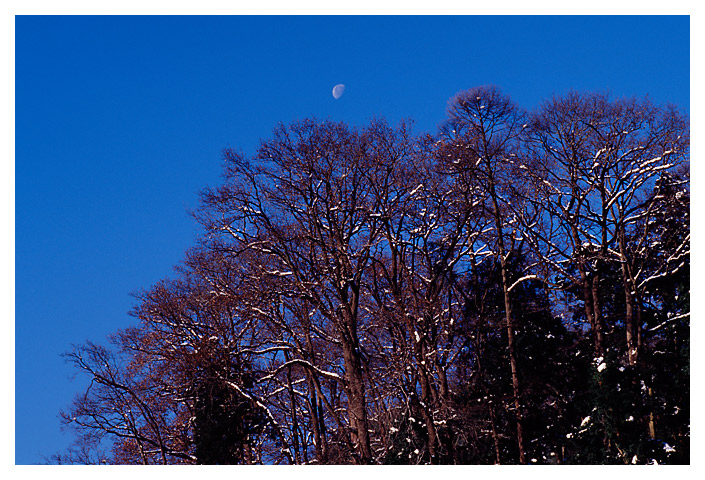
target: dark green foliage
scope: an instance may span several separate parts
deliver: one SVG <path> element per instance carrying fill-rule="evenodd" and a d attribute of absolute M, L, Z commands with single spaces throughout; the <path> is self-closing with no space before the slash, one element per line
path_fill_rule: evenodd
<path fill-rule="evenodd" d="M 458 445 L 457 463 L 512 463 L 517 454 L 513 431 L 514 423 L 510 370 L 506 352 L 506 336 L 501 285 L 497 267 L 489 265 L 477 272 L 476 281 L 467 283 L 470 299 L 481 298 L 482 302 L 469 301 L 466 305 L 466 322 L 463 326 L 467 341 L 461 359 L 469 367 L 461 372 L 454 403 L 457 415 L 449 427 L 455 432 L 463 431 L 462 438 L 468 437 L 468 445 Z M 517 350 L 522 386 L 521 398 L 524 433 L 527 443 L 527 455 L 538 463 L 549 463 L 558 461 L 565 436 L 570 427 L 566 411 L 571 406 L 570 392 L 578 380 L 579 375 L 571 355 L 576 344 L 576 335 L 568 330 L 558 317 L 552 315 L 547 291 L 543 282 L 529 279 L 518 284 L 514 290 L 512 309 L 516 326 Z M 513 278 L 519 278 L 524 257 L 517 252 L 511 265 Z"/>
<path fill-rule="evenodd" d="M 266 420 L 252 402 L 229 386 L 224 379 L 213 371 L 214 365 L 209 365 L 202 373 L 197 383 L 194 406 L 195 414 L 193 429 L 194 433 L 195 455 L 199 464 L 238 464 L 243 463 L 254 438 L 264 430 Z M 230 365 L 228 376 L 246 390 L 252 388 L 252 375 L 243 365 Z M 225 363 L 228 357 L 220 356 Z"/>
<path fill-rule="evenodd" d="M 421 422 L 415 418 L 410 416 L 405 416 L 398 423 L 391 433 L 391 446 L 386 453 L 383 463 L 393 465 L 419 464 L 428 463 L 428 452 L 424 449 L 428 441 L 426 431 L 423 427 Z"/>

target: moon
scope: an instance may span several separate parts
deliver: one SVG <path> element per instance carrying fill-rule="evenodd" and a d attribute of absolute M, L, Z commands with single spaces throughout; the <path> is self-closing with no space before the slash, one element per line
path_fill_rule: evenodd
<path fill-rule="evenodd" d="M 336 85 L 335 85 L 332 91 L 332 94 L 335 99 L 339 99 L 342 95 L 343 94 L 345 89 L 345 85 L 343 84 L 338 84 Z"/>

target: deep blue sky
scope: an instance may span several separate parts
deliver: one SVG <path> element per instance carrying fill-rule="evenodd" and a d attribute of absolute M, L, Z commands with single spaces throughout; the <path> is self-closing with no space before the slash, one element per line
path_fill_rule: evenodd
<path fill-rule="evenodd" d="M 15 443 L 17 464 L 35 463 L 67 446 L 71 435 L 60 432 L 58 413 L 83 386 L 59 355 L 87 339 L 103 342 L 106 335 L 133 322 L 126 314 L 133 302 L 129 294 L 168 275 L 198 234 L 198 228 L 186 211 L 197 206 L 198 190 L 219 183 L 222 148 L 235 147 L 250 153 L 278 122 L 314 116 L 360 124 L 377 114 L 394 121 L 407 117 L 415 118 L 418 130 L 432 132 L 443 119 L 447 100 L 459 90 L 493 82 L 528 109 L 551 95 L 569 90 L 608 90 L 617 96 L 650 95 L 656 103 L 672 102 L 689 112 L 689 17 L 16 17 L 16 150 L 15 167 L 16 217 Z M 339 82 L 348 87 L 340 100 L 333 99 L 330 89 Z"/>

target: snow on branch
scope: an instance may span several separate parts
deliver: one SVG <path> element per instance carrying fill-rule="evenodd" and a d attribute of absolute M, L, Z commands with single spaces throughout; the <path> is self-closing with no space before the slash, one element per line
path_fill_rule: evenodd
<path fill-rule="evenodd" d="M 522 277 L 513 283 L 507 290 L 509 292 L 522 282 L 533 279 L 538 279 L 540 278 L 536 275 L 529 275 Z"/>
<path fill-rule="evenodd" d="M 277 368 L 273 375 L 275 375 L 281 371 L 285 368 L 294 365 L 300 365 L 305 367 L 325 377 L 336 380 L 341 381 L 343 380 L 341 376 L 335 373 L 322 370 L 309 362 L 301 359 L 293 359 L 288 361 Z"/>
<path fill-rule="evenodd" d="M 683 318 L 690 316 L 690 312 L 686 312 L 686 313 L 670 318 L 658 325 L 654 327 L 647 330 L 649 332 L 653 332 L 658 330 L 664 326 L 670 323 Z"/>

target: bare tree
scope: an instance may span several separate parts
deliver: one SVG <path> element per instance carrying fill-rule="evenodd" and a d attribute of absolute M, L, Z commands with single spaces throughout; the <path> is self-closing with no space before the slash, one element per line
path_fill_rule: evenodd
<path fill-rule="evenodd" d="M 361 297 L 372 260 L 372 254 L 383 232 L 380 210 L 383 199 L 375 194 L 371 179 L 388 168 L 388 161 L 379 154 L 390 149 L 382 143 L 390 141 L 390 129 L 381 123 L 375 123 L 358 132 L 338 123 L 305 121 L 277 129 L 272 140 L 262 144 L 257 155 L 258 164 L 254 167 L 241 156 L 231 151 L 226 153 L 228 182 L 223 188 L 205 194 L 207 225 L 212 234 L 227 238 L 230 251 L 237 255 L 248 251 L 264 257 L 257 275 L 276 278 L 281 297 L 299 299 L 325 322 L 321 330 L 329 332 L 324 339 L 332 349 L 341 351 L 343 361 L 342 376 L 330 371 L 324 372 L 302 358 L 290 360 L 330 379 L 338 381 L 345 392 L 351 437 L 359 463 L 371 463 L 373 455 L 370 445 L 368 412 L 364 369 L 366 345 L 360 344 L 370 320 L 361 309 Z M 271 321 L 272 313 L 264 313 Z"/>
<path fill-rule="evenodd" d="M 631 99 L 611 101 L 606 94 L 580 94 L 574 92 L 547 102 L 534 117 L 532 135 L 539 149 L 530 170 L 535 176 L 537 190 L 540 194 L 537 201 L 544 211 L 541 227 L 533 229 L 533 237 L 538 250 L 553 269 L 581 286 L 586 316 L 594 333 L 595 353 L 598 357 L 604 354 L 604 321 L 601 314 L 600 284 L 601 272 L 607 262 L 618 262 L 621 271 L 626 305 L 625 323 L 627 350 L 630 363 L 635 363 L 637 354 L 638 307 L 634 297 L 639 295 L 626 244 L 626 234 L 640 217 L 649 213 L 644 204 L 658 176 L 679 165 L 687 153 L 686 121 L 673 110 L 654 107 L 650 102 Z M 575 262 L 579 275 L 577 279 L 569 270 L 570 262 Z"/>
<path fill-rule="evenodd" d="M 516 229 L 508 225 L 513 219 L 511 213 L 511 189 L 507 187 L 510 183 L 511 163 L 520 150 L 519 141 L 526 126 L 526 115 L 494 86 L 476 88 L 458 93 L 449 103 L 448 112 L 449 120 L 444 131 L 456 148 L 455 156 L 466 165 L 470 165 L 480 178 L 479 184 L 486 192 L 488 203 L 487 208 L 494 227 L 493 237 L 490 241 L 500 263 L 504 296 L 508 357 L 511 366 L 519 463 L 526 463 L 522 424 L 521 388 L 515 349 L 515 321 L 512 314 L 511 290 L 514 282 L 509 278 L 507 262 L 516 238 Z"/>
<path fill-rule="evenodd" d="M 92 381 L 62 418 L 79 436 L 74 448 L 53 460 L 64 463 L 433 464 L 469 462 L 514 463 L 568 461 L 573 422 L 588 432 L 593 416 L 606 425 L 609 411 L 581 415 L 585 396 L 626 395 L 599 377 L 596 392 L 585 392 L 585 369 L 604 371 L 601 357 L 618 349 L 629 375 L 650 358 L 648 344 L 669 351 L 682 381 L 687 308 L 684 274 L 689 269 L 688 125 L 675 109 L 634 100 L 611 100 L 607 95 L 570 93 L 547 102 L 530 117 L 495 87 L 480 87 L 458 93 L 448 104 L 448 118 L 437 137 L 415 135 L 407 122 L 393 127 L 378 119 L 359 129 L 330 121 L 307 120 L 279 126 L 251 157 L 226 149 L 223 185 L 205 190 L 196 216 L 205 232 L 170 278 L 136 294 L 135 326 L 112 335 L 109 348 L 89 343 L 68 353 L 69 360 Z M 638 414 L 652 441 L 632 448 L 641 453 L 663 431 L 687 446 L 687 424 L 677 412 L 688 407 L 674 399 L 674 427 L 661 427 L 667 414 L 654 407 Z M 615 427 L 619 445 L 607 433 L 582 445 L 602 459 L 616 449 L 624 462 L 626 428 Z M 653 403 L 669 394 L 631 377 L 629 392 Z M 549 381 L 543 377 L 552 369 L 566 381 Z M 668 279 L 677 279 L 679 285 L 669 290 Z M 105 445 L 112 447 L 112 456 L 101 452 Z"/>
<path fill-rule="evenodd" d="M 139 375 L 132 371 L 136 366 L 125 367 L 118 356 L 104 347 L 89 343 L 82 347 L 77 347 L 66 356 L 76 367 L 90 375 L 91 383 L 84 394 L 77 396 L 70 410 L 61 413 L 64 422 L 80 432 L 78 445 L 111 436 L 120 440 L 114 445 L 115 463 L 161 464 L 191 462 L 195 459 L 189 451 L 189 442 L 178 427 L 179 419 L 183 419 L 183 406 L 164 397 L 160 388 L 152 382 L 157 377 L 151 372 L 143 372 Z"/>

